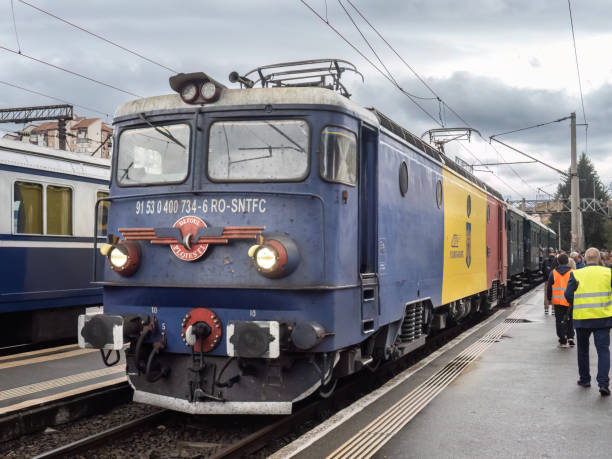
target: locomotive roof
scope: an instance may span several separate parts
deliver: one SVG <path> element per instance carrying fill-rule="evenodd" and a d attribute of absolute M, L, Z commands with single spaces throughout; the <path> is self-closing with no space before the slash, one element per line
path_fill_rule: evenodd
<path fill-rule="evenodd" d="M 354 113 L 358 117 L 376 127 L 383 127 L 412 145 L 437 161 L 444 164 L 456 173 L 464 177 L 497 198 L 503 201 L 503 195 L 460 166 L 441 152 L 374 108 L 366 108 L 332 90 L 314 87 L 274 87 L 276 88 L 224 89 L 220 98 L 216 101 L 205 106 L 220 107 L 255 105 L 294 104 L 335 106 Z M 181 109 L 188 110 L 195 110 L 199 106 L 185 103 L 178 94 L 169 94 L 130 101 L 119 106 L 115 113 L 115 118 L 137 115 L 144 112 L 150 112 Z"/>
<path fill-rule="evenodd" d="M 378 119 L 369 111 L 360 105 L 333 91 L 325 88 L 281 87 L 279 88 L 224 89 L 220 98 L 215 102 L 205 105 L 216 107 L 252 105 L 287 104 L 330 105 L 339 107 L 355 113 L 361 118 L 375 126 L 379 125 Z M 170 94 L 131 101 L 120 105 L 115 113 L 115 118 L 124 116 L 135 115 L 143 112 L 178 109 L 195 109 L 199 106 L 184 103 L 178 94 Z"/>
<path fill-rule="evenodd" d="M 8 165 L 55 172 L 87 177 L 97 178 L 108 181 L 110 177 L 110 159 L 93 158 L 86 154 L 81 154 L 49 148 L 13 140 L 0 139 L 0 163 Z"/>

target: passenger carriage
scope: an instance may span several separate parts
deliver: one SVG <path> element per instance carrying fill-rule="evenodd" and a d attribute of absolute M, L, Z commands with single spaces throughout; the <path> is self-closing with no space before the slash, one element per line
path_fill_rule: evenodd
<path fill-rule="evenodd" d="M 110 161 L 10 140 L 0 139 L 0 284 L 0 345 L 5 346 L 67 338 L 75 339 L 76 316 L 83 312 L 85 306 L 102 305 L 102 287 L 90 283 L 93 275 L 91 253 L 93 247 L 94 205 L 98 199 L 108 196 Z M 106 235 L 106 207 L 102 207 L 99 216 L 98 229 L 100 238 Z"/>

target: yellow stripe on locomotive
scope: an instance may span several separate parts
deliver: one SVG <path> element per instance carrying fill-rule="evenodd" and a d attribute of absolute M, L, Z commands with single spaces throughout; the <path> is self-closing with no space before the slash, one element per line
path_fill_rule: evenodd
<path fill-rule="evenodd" d="M 445 166 L 443 170 L 444 210 L 444 248 L 442 302 L 444 304 L 487 290 L 486 279 L 486 209 L 487 201 L 486 194 L 452 172 Z"/>

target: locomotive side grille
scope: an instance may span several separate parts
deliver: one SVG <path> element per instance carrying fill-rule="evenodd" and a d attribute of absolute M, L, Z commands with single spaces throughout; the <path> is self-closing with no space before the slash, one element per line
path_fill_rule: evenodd
<path fill-rule="evenodd" d="M 489 302 L 491 303 L 497 299 L 498 297 L 498 286 L 499 282 L 500 281 L 497 280 L 493 281 L 492 286 L 489 292 L 488 299 Z"/>
<path fill-rule="evenodd" d="M 421 337 L 423 328 L 423 305 L 420 303 L 414 303 L 406 306 L 405 316 L 401 327 L 400 340 L 404 343 L 409 343 Z"/>

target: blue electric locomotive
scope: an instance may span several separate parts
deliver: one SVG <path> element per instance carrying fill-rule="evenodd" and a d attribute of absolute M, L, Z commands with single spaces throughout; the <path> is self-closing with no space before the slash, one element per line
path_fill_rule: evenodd
<path fill-rule="evenodd" d="M 102 288 L 90 283 L 92 278 L 91 250 L 93 246 L 92 229 L 94 225 L 94 205 L 97 199 L 108 196 L 108 182 L 111 161 L 0 138 L 0 285 L 0 346 L 6 347 L 75 337 L 74 329 L 78 315 L 88 306 L 99 306 L 102 302 Z M 106 207 L 102 207 L 99 216 L 99 237 L 105 236 Z"/>
<path fill-rule="evenodd" d="M 192 413 L 290 413 L 293 403 L 317 391 L 329 394 L 338 378 L 385 359 L 398 357 L 423 344 L 428 333 L 475 311 L 491 308 L 503 294 L 506 277 L 505 205 L 497 193 L 381 113 L 351 102 L 339 76 L 355 68 L 343 60 L 304 62 L 256 69 L 257 82 L 233 72 L 229 80 L 241 83 L 241 89 L 229 89 L 203 73 L 179 74 L 169 80 L 177 94 L 130 101 L 116 111 L 108 242 L 99 248 L 109 261 L 100 275 L 104 291 L 105 315 L 80 316 L 79 337 L 81 346 L 103 349 L 105 359 L 129 343 L 126 353 L 128 378 L 135 389 L 134 400 Z"/>

